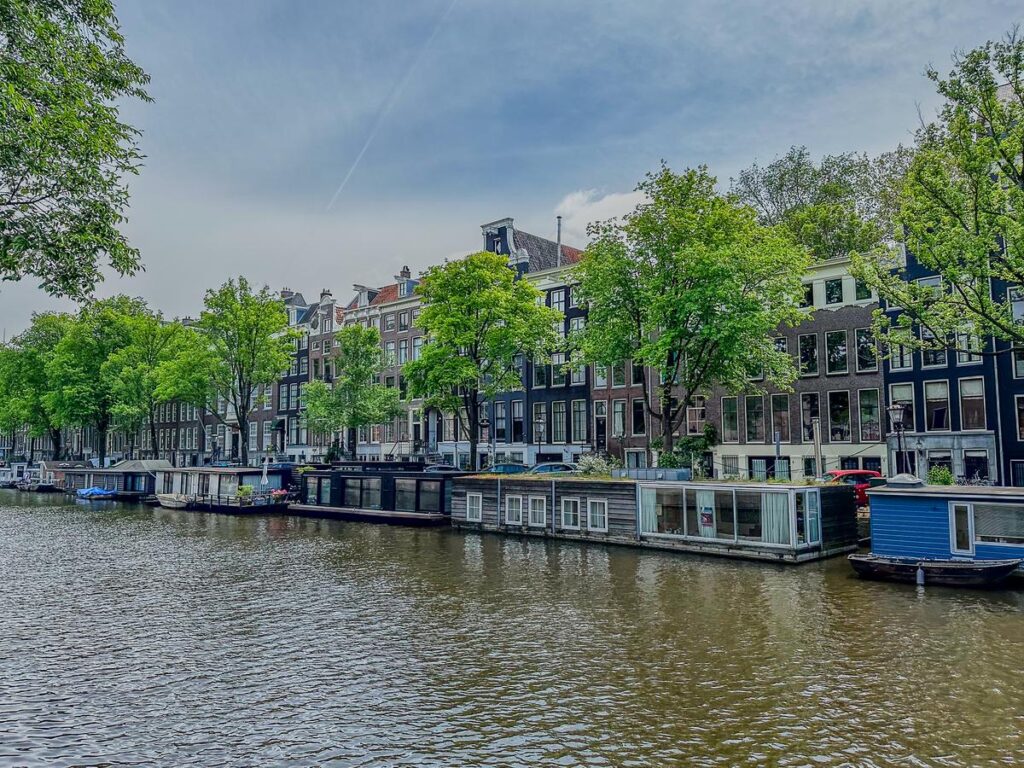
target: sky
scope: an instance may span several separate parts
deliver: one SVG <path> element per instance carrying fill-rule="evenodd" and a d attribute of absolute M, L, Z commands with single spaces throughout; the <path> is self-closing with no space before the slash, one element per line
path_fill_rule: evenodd
<path fill-rule="evenodd" d="M 924 69 L 949 70 L 951 53 L 1000 38 L 1024 17 L 1020 2 L 793 2 L 533 0 L 386 0 L 374 3 L 345 0 L 114 0 L 129 55 L 150 74 L 152 103 L 123 104 L 123 118 L 140 129 L 144 166 L 130 182 L 131 204 L 124 231 L 141 252 L 145 270 L 129 278 L 110 276 L 97 293 L 141 296 L 167 316 L 197 315 L 205 290 L 237 275 L 316 298 L 325 287 L 347 300 L 353 285 L 389 283 L 404 264 L 414 271 L 482 247 L 481 223 L 512 216 L 518 228 L 554 239 L 556 213 L 564 216 L 563 242 L 583 247 L 588 223 L 624 213 L 636 205 L 635 183 L 663 160 L 677 170 L 706 163 L 723 185 L 751 162 L 769 162 L 793 145 L 806 145 L 814 156 L 853 150 L 875 154 L 912 141 L 914 128 L 940 103 Z M 32 312 L 71 307 L 44 295 L 31 281 L 0 283 L 0 331 L 8 338 L 26 326 Z"/>

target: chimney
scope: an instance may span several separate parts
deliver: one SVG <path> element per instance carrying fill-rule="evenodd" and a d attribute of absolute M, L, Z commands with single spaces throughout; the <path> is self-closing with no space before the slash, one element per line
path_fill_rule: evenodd
<path fill-rule="evenodd" d="M 289 299 L 294 295 L 293 291 L 286 287 L 280 290 L 280 297 L 285 300 Z"/>
<path fill-rule="evenodd" d="M 411 271 L 408 266 L 404 266 L 400 272 L 400 278 L 407 280 L 411 279 Z"/>
<path fill-rule="evenodd" d="M 320 298 L 321 304 L 328 300 L 332 298 L 332 293 L 330 289 L 325 288 L 321 290 Z"/>
<path fill-rule="evenodd" d="M 556 216 L 557 224 L 556 246 L 557 250 L 557 266 L 561 267 L 562 261 L 561 232 L 562 218 L 561 214 Z"/>

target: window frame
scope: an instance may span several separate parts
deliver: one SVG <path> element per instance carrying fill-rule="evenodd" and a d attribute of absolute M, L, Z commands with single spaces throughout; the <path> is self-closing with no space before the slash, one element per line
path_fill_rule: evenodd
<path fill-rule="evenodd" d="M 564 530 L 581 530 L 582 516 L 582 506 L 581 497 L 575 496 L 560 498 L 560 527 Z M 576 521 L 575 525 L 566 522 L 566 509 L 567 503 L 574 503 L 576 506 Z"/>
<path fill-rule="evenodd" d="M 849 375 L 850 371 L 850 355 L 849 334 L 848 330 L 844 328 L 825 332 L 825 350 L 826 376 L 842 376 Z M 843 337 L 843 357 L 844 367 L 840 370 L 833 370 L 831 358 L 829 350 L 830 337 L 838 336 L 840 333 Z"/>
<path fill-rule="evenodd" d="M 951 414 L 951 402 L 950 383 L 948 379 L 939 379 L 937 380 L 926 380 L 922 382 L 922 386 L 924 409 L 924 431 L 927 433 L 943 433 L 952 431 Z M 946 388 L 946 396 L 945 400 L 946 414 L 946 426 L 943 428 L 932 428 L 930 424 L 929 411 L 928 384 L 944 384 Z"/>
<path fill-rule="evenodd" d="M 504 515 L 503 519 L 506 526 L 510 525 L 523 526 L 523 496 L 517 494 L 505 495 L 504 511 Z M 509 502 L 513 500 L 518 501 L 519 506 L 518 515 L 518 520 L 511 520 L 509 517 Z"/>
<path fill-rule="evenodd" d="M 586 500 L 586 512 L 587 530 L 595 532 L 607 533 L 609 529 L 608 510 L 608 501 L 604 498 L 588 498 Z M 595 526 L 592 523 L 593 519 L 591 509 L 593 504 L 603 507 L 603 517 L 604 523 L 603 527 Z"/>
<path fill-rule="evenodd" d="M 850 394 L 850 390 L 844 389 L 830 390 L 826 393 L 826 400 L 828 420 L 828 440 L 829 444 L 848 444 L 853 443 L 854 432 L 852 423 L 853 409 Z M 845 440 L 833 440 L 832 395 L 845 394 L 847 399 L 848 417 L 848 438 Z"/>
<path fill-rule="evenodd" d="M 959 419 L 960 431 L 969 432 L 982 432 L 988 430 L 987 407 L 987 395 L 985 389 L 985 378 L 982 376 L 969 376 L 957 379 Z M 964 405 L 963 383 L 966 381 L 977 381 L 981 382 L 981 397 L 982 415 L 984 423 L 982 427 L 969 427 L 965 426 L 963 403 Z"/>
<path fill-rule="evenodd" d="M 482 523 L 482 499 L 483 497 L 481 492 L 473 492 L 467 491 L 466 496 L 466 521 Z M 476 517 L 470 517 L 471 505 L 471 500 L 476 501 Z"/>
<path fill-rule="evenodd" d="M 527 527 L 538 528 L 546 528 L 547 524 L 547 516 L 546 512 L 547 506 L 547 497 L 542 495 L 531 495 L 527 497 L 528 499 L 528 508 Z M 543 513 L 543 522 L 534 522 L 533 516 L 534 508 L 534 502 L 540 502 L 540 509 Z"/>

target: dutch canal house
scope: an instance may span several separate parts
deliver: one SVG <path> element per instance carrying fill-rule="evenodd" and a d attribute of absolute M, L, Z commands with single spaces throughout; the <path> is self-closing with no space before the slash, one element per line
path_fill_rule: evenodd
<path fill-rule="evenodd" d="M 566 476 L 553 479 L 518 475 L 502 476 L 461 476 L 453 479 L 452 524 L 459 529 L 617 544 L 792 563 L 819 559 L 856 550 L 857 534 L 854 492 L 851 486 L 709 481 L 606 479 Z"/>

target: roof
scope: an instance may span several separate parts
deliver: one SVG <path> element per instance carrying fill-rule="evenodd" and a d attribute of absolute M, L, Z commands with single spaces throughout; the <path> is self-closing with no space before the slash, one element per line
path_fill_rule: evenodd
<path fill-rule="evenodd" d="M 393 283 L 379 288 L 377 294 L 369 304 L 372 306 L 394 301 L 399 298 L 398 293 L 398 283 Z"/>
<path fill-rule="evenodd" d="M 152 472 L 172 468 L 172 466 L 169 461 L 162 459 L 157 460 L 125 460 L 105 468 L 77 467 L 74 470 L 85 469 L 93 473 L 99 472 L 106 473 L 140 472 Z"/>
<path fill-rule="evenodd" d="M 313 316 L 316 315 L 319 310 L 319 304 L 313 304 L 313 305 L 306 307 L 302 313 L 298 315 L 297 324 L 303 324 L 308 323 Z"/>
<path fill-rule="evenodd" d="M 915 496 L 936 497 L 949 501 L 954 501 L 960 498 L 969 498 L 973 500 L 988 498 L 997 499 L 1004 502 L 1017 501 L 1024 504 L 1024 488 L 1000 486 L 959 486 L 937 485 L 896 485 L 891 483 L 867 489 L 867 493 L 871 496 L 877 495 L 900 496 L 906 495 Z"/>
<path fill-rule="evenodd" d="M 518 230 L 514 230 L 514 243 L 516 250 L 525 249 L 529 256 L 529 271 L 534 272 L 559 267 L 558 250 L 558 244 L 551 240 Z M 582 251 L 563 243 L 561 247 L 561 265 L 573 264 L 579 261 Z"/>
<path fill-rule="evenodd" d="M 169 464 L 161 469 L 164 471 L 197 473 L 208 474 L 231 474 L 235 475 L 250 474 L 259 474 L 263 472 L 263 466 L 225 467 L 202 467 L 196 466 L 174 467 Z M 290 473 L 290 469 L 277 466 L 271 466 L 267 468 L 268 474 L 286 474 Z"/>

